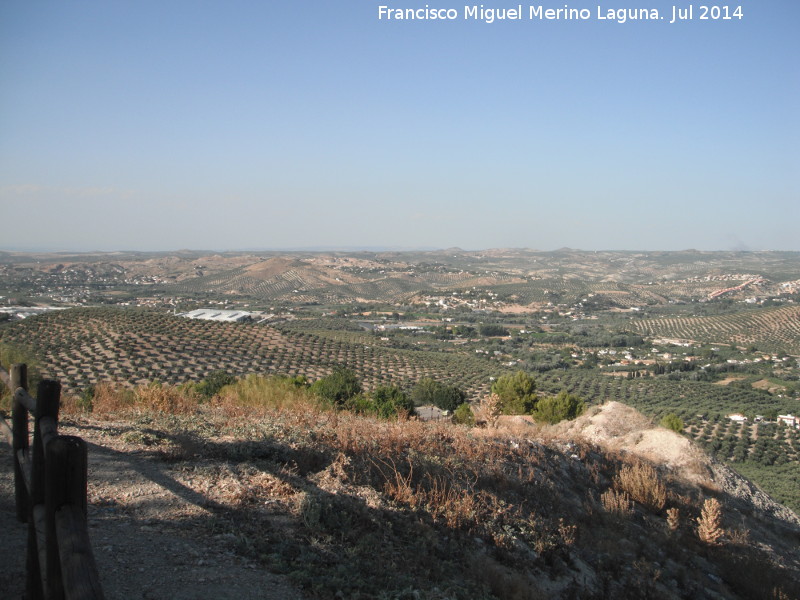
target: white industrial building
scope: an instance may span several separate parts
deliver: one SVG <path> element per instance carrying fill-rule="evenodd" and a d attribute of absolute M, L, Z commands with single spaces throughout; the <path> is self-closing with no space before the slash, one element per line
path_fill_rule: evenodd
<path fill-rule="evenodd" d="M 192 311 L 178 314 L 177 316 L 193 319 L 210 320 L 224 322 L 240 322 L 252 318 L 252 313 L 245 311 L 210 309 L 198 309 Z"/>

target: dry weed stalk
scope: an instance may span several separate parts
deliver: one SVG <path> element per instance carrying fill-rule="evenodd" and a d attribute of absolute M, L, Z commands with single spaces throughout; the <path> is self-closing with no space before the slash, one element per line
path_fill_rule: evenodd
<path fill-rule="evenodd" d="M 660 479 L 655 469 L 651 466 L 643 462 L 637 462 L 622 467 L 614 480 L 614 485 L 618 490 L 626 492 L 633 499 L 643 505 L 657 511 L 661 510 L 666 503 L 667 495 L 666 486 Z"/>
<path fill-rule="evenodd" d="M 746 528 L 742 526 L 728 531 L 728 537 L 731 543 L 739 546 L 746 547 L 750 545 L 750 541 L 749 532 Z"/>
<path fill-rule="evenodd" d="M 447 526 L 451 528 L 459 528 L 473 522 L 476 514 L 476 504 L 474 495 L 466 490 L 459 491 L 454 488 L 445 477 L 428 477 L 431 481 L 430 488 L 425 490 L 418 486 L 417 491 L 425 500 L 426 505 L 434 518 L 443 517 Z"/>
<path fill-rule="evenodd" d="M 790 596 L 780 587 L 773 587 L 771 594 L 771 599 L 776 600 L 790 600 Z"/>
<path fill-rule="evenodd" d="M 412 485 L 413 473 L 413 464 L 409 461 L 409 470 L 408 475 L 403 475 L 398 469 L 396 464 L 393 459 L 389 458 L 385 460 L 381 459 L 369 459 L 385 479 L 384 486 L 384 491 L 389 497 L 398 502 L 408 505 L 413 508 L 417 503 L 417 498 Z M 384 472 L 384 467 L 390 472 Z"/>
<path fill-rule="evenodd" d="M 575 543 L 577 535 L 577 525 L 569 525 L 565 524 L 564 519 L 560 517 L 558 528 L 559 534 L 565 546 L 571 546 Z"/>
<path fill-rule="evenodd" d="M 672 507 L 674 508 L 667 509 L 667 524 L 670 531 L 674 532 L 678 530 L 680 523 L 680 512 L 678 508 Z"/>
<path fill-rule="evenodd" d="M 502 403 L 500 398 L 497 394 L 493 393 L 483 397 L 479 407 L 484 419 L 489 427 L 496 428 L 498 420 L 502 412 Z"/>
<path fill-rule="evenodd" d="M 633 513 L 633 502 L 628 494 L 623 491 L 618 491 L 612 488 L 601 494 L 601 502 L 604 508 L 607 512 L 621 516 L 626 516 Z"/>
<path fill-rule="evenodd" d="M 704 542 L 710 545 L 719 545 L 720 539 L 724 534 L 724 530 L 721 526 L 722 512 L 722 508 L 720 502 L 714 498 L 708 498 L 704 502 L 700 517 L 697 518 L 698 527 L 697 532 L 700 539 Z"/>

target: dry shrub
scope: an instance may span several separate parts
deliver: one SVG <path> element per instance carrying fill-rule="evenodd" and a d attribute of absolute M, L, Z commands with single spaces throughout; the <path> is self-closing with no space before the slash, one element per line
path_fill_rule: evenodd
<path fill-rule="evenodd" d="M 678 508 L 672 507 L 674 508 L 667 509 L 667 524 L 670 531 L 674 532 L 678 530 L 680 523 L 680 512 Z"/>
<path fill-rule="evenodd" d="M 378 459 L 378 461 L 372 460 L 373 463 L 385 479 L 383 491 L 393 500 L 399 503 L 405 504 L 413 508 L 417 505 L 418 499 L 412 484 L 413 474 L 413 464 L 409 461 L 409 469 L 408 474 L 401 473 L 393 459 L 389 458 L 386 460 Z"/>
<path fill-rule="evenodd" d="M 489 427 L 496 428 L 498 420 L 502 412 L 502 402 L 500 398 L 497 394 L 493 393 L 482 398 L 479 407 L 479 411 Z"/>
<path fill-rule="evenodd" d="M 633 513 L 633 503 L 629 495 L 625 491 L 619 492 L 612 488 L 601 494 L 601 502 L 604 508 L 607 512 L 621 516 L 626 516 Z"/>
<path fill-rule="evenodd" d="M 62 394 L 60 401 L 60 411 L 65 414 L 75 415 L 88 412 L 81 399 L 77 396 L 73 394 Z M 2 405 L 0 405 L 0 409 L 2 409 Z"/>
<path fill-rule="evenodd" d="M 150 410 L 170 414 L 191 414 L 197 410 L 200 398 L 195 394 L 187 390 L 181 390 L 176 387 L 158 384 L 151 384 L 134 388 L 134 403 L 137 409 Z"/>
<path fill-rule="evenodd" d="M 577 537 L 577 525 L 567 525 L 562 517 L 559 520 L 558 529 L 561 539 L 565 546 L 573 546 Z"/>
<path fill-rule="evenodd" d="M 94 395 L 92 399 L 92 413 L 97 416 L 108 416 L 113 414 L 129 410 L 134 407 L 135 402 L 134 395 L 131 389 L 123 387 L 117 384 L 106 382 L 99 382 L 94 389 Z"/>
<path fill-rule="evenodd" d="M 341 482 L 347 482 L 350 478 L 347 470 L 351 463 L 351 459 L 341 452 L 339 452 L 329 467 L 332 475 Z"/>
<path fill-rule="evenodd" d="M 427 473 L 415 482 L 414 467 L 412 461 L 408 460 L 408 470 L 405 474 L 391 457 L 384 459 L 370 459 L 384 479 L 383 491 L 390 499 L 413 509 L 418 508 L 425 510 L 434 520 L 442 520 L 449 528 L 468 528 L 476 522 L 480 503 L 471 489 L 462 483 L 457 482 L 453 473 L 447 472 L 436 474 Z"/>
<path fill-rule="evenodd" d="M 430 485 L 426 486 L 418 485 L 416 491 L 417 493 L 434 519 L 443 519 L 449 528 L 459 528 L 467 526 L 475 521 L 477 510 L 475 498 L 473 494 L 466 490 L 456 490 L 446 478 L 441 476 L 435 477 L 429 475 Z"/>
<path fill-rule="evenodd" d="M 239 504 L 254 504 L 263 505 L 266 497 L 273 500 L 281 499 L 285 500 L 293 496 L 297 491 L 292 485 L 271 474 L 262 472 L 257 472 L 241 478 L 238 492 L 234 497 L 235 502 Z"/>
<path fill-rule="evenodd" d="M 697 518 L 698 527 L 697 532 L 700 539 L 704 542 L 710 545 L 719 545 L 720 539 L 724 534 L 724 530 L 721 526 L 722 512 L 722 508 L 720 502 L 714 498 L 705 499 L 700 517 Z"/>
<path fill-rule="evenodd" d="M 732 544 L 744 547 L 749 547 L 751 542 L 750 540 L 749 531 L 745 527 L 741 526 L 728 531 L 728 538 Z"/>
<path fill-rule="evenodd" d="M 666 486 L 660 479 L 655 469 L 651 466 L 643 462 L 636 462 L 632 464 L 623 466 L 614 480 L 614 487 L 618 490 L 626 492 L 632 499 L 653 510 L 660 511 L 665 506 L 667 497 Z"/>
<path fill-rule="evenodd" d="M 102 382 L 95 386 L 91 404 L 92 413 L 96 416 L 104 417 L 133 410 L 142 411 L 152 411 L 170 414 L 191 414 L 197 411 L 199 399 L 194 392 L 177 387 L 155 383 L 129 388 L 116 383 Z M 66 405 L 69 411 L 75 404 L 76 410 L 80 409 L 79 401 L 75 400 Z"/>

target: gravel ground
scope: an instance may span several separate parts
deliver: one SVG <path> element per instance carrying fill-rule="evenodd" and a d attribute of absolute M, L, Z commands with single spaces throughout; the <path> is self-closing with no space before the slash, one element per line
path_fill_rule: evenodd
<path fill-rule="evenodd" d="M 82 436 L 89 444 L 89 532 L 105 596 L 109 600 L 149 599 L 178 600 L 231 599 L 300 600 L 305 597 L 279 576 L 270 573 L 233 552 L 236 536 L 228 530 L 215 534 L 208 525 L 215 517 L 215 503 L 181 482 L 172 471 L 172 465 L 125 446 L 113 432 L 97 426 L 84 427 L 62 426 L 60 433 Z M 0 548 L 0 598 L 22 598 L 24 594 L 26 526 L 15 519 L 12 452 L 4 442 L 0 447 L 0 529 L 3 533 Z"/>

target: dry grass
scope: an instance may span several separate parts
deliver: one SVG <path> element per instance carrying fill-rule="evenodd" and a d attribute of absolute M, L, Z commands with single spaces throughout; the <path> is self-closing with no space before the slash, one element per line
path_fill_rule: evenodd
<path fill-rule="evenodd" d="M 633 514 L 633 502 L 627 492 L 610 489 L 601 494 L 601 502 L 605 510 L 610 513 L 619 516 L 627 516 Z"/>
<path fill-rule="evenodd" d="M 663 509 L 666 503 L 667 495 L 666 485 L 662 482 L 656 470 L 651 465 L 638 461 L 632 464 L 624 465 L 615 478 L 614 484 L 617 489 L 626 493 L 635 501 L 655 511 L 659 511 Z"/>
<path fill-rule="evenodd" d="M 241 409 L 268 410 L 286 410 L 294 407 L 304 408 L 311 404 L 317 404 L 316 400 L 306 389 L 295 386 L 290 380 L 251 374 L 222 389 L 215 400 L 216 404 L 231 413 Z"/>

